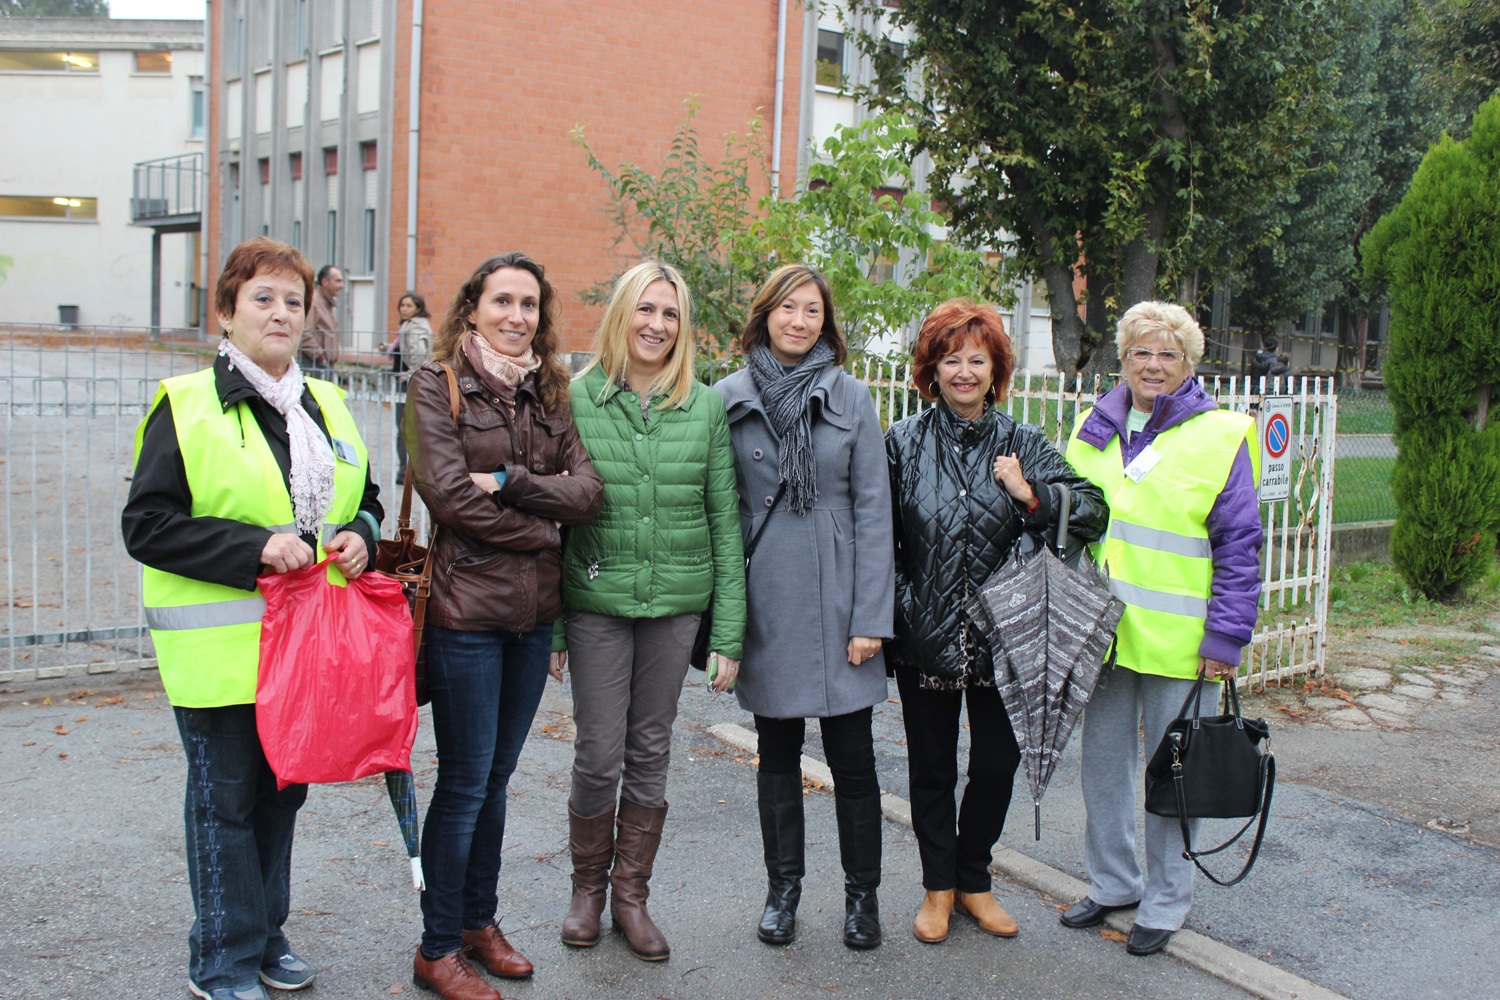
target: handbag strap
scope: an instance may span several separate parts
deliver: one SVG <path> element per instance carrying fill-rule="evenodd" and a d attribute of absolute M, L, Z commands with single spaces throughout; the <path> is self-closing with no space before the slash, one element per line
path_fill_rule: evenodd
<path fill-rule="evenodd" d="M 1188 824 L 1184 772 L 1178 755 L 1181 749 L 1181 732 L 1172 732 L 1171 736 L 1174 751 L 1173 784 L 1177 805 L 1177 813 L 1184 846 L 1183 858 L 1192 861 L 1203 874 L 1216 884 L 1226 887 L 1235 885 L 1246 878 L 1257 859 L 1263 840 L 1273 796 L 1276 769 L 1274 756 L 1269 751 L 1262 754 L 1259 763 L 1260 800 L 1258 810 L 1235 835 L 1217 847 L 1204 851 L 1194 851 Z M 1249 856 L 1242 870 L 1232 879 L 1224 882 L 1212 874 L 1198 859 L 1221 852 L 1236 843 L 1258 818 L 1259 822 Z"/>
<path fill-rule="evenodd" d="M 413 484 L 411 464 L 408 462 L 404 482 L 403 493 L 397 521 L 398 529 L 410 528 L 410 521 Z M 440 364 L 446 373 L 450 394 L 450 414 L 455 428 L 458 422 L 459 394 L 455 372 L 445 361 Z"/>
<path fill-rule="evenodd" d="M 783 480 L 764 519 L 753 535 L 744 552 L 746 567 L 748 568 L 750 561 L 771 518 L 785 494 L 787 489 L 787 483 Z"/>

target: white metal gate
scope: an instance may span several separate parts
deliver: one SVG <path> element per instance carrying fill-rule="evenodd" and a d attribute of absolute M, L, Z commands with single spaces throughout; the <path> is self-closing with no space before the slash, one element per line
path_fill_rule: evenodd
<path fill-rule="evenodd" d="M 111 329 L 65 333 L 54 329 L 0 326 L 0 516 L 3 520 L 5 605 L 0 616 L 0 682 L 154 667 L 153 651 L 141 608 L 139 568 L 123 550 L 118 519 L 129 489 L 135 428 L 151 404 L 159 379 L 200 369 L 210 357 L 201 346 L 149 347 L 144 331 Z M 1262 506 L 1267 542 L 1263 553 L 1261 619 L 1244 673 L 1256 686 L 1300 674 L 1321 674 L 1325 661 L 1336 399 L 1327 381 L 1301 380 L 1294 396 L 1292 497 L 1287 501 Z M 397 494 L 394 405 L 401 397 L 388 369 L 341 373 L 351 409 L 372 457 L 372 469 L 387 508 L 387 527 L 393 523 Z M 1080 410 L 1092 405 L 1096 386 L 1021 373 L 1017 376 L 1007 406 L 1017 420 L 1040 425 L 1055 443 L 1063 444 Z M 861 359 L 853 372 L 869 384 L 884 422 L 891 423 L 928 405 L 910 386 L 904 367 Z M 1248 411 L 1259 399 L 1231 378 L 1207 386 L 1225 406 Z M 425 513 L 417 504 L 418 531 L 425 531 Z"/>

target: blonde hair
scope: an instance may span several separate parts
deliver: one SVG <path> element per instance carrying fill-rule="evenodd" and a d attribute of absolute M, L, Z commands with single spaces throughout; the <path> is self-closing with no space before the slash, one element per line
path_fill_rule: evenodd
<path fill-rule="evenodd" d="M 1190 367 L 1196 366 L 1203 357 L 1205 344 L 1203 333 L 1198 323 L 1186 309 L 1174 303 L 1155 301 L 1142 301 L 1128 309 L 1120 319 L 1116 331 L 1118 358 L 1123 361 L 1127 350 L 1153 335 L 1176 347 L 1183 352 Z"/>
<path fill-rule="evenodd" d="M 592 349 L 594 355 L 587 367 L 575 377 L 580 378 L 595 367 L 602 368 L 608 379 L 604 393 L 608 393 L 611 386 L 626 381 L 630 361 L 629 340 L 632 322 L 637 308 L 648 287 L 657 281 L 666 281 L 674 287 L 678 302 L 678 336 L 661 370 L 652 380 L 648 388 L 648 396 L 663 398 L 658 408 L 682 407 L 688 402 L 694 380 L 693 365 L 696 347 L 691 319 L 691 295 L 683 277 L 674 267 L 659 261 L 646 260 L 630 268 L 617 280 L 599 326 Z"/>

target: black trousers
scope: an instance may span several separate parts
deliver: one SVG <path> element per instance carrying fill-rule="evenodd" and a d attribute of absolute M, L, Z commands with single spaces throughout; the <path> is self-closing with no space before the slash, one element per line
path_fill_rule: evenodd
<path fill-rule="evenodd" d="M 942 691 L 922 688 L 915 670 L 896 670 L 906 732 L 912 817 L 923 871 L 923 887 L 930 891 L 958 890 L 965 893 L 989 892 L 992 882 L 988 869 L 994 844 L 999 840 L 1012 796 L 1012 788 L 1020 757 L 1012 726 L 995 687 L 970 687 L 965 691 Z M 956 807 L 957 756 L 960 708 L 967 694 L 971 747 L 961 807 Z"/>
<path fill-rule="evenodd" d="M 872 708 L 866 708 L 843 715 L 819 719 L 827 762 L 834 779 L 836 794 L 841 797 L 856 799 L 879 794 L 879 784 L 876 776 L 872 732 Z M 777 719 L 755 715 L 755 722 L 758 735 L 759 770 L 766 773 L 801 772 L 800 759 L 805 738 L 806 719 Z"/>

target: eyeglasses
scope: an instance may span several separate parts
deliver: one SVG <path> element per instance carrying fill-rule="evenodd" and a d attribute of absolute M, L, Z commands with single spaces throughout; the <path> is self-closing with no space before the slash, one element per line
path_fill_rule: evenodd
<path fill-rule="evenodd" d="M 1127 360 L 1139 364 L 1145 364 L 1150 362 L 1153 357 L 1157 359 L 1164 365 L 1174 365 L 1183 359 L 1184 355 L 1181 351 L 1158 351 L 1154 352 L 1143 348 L 1131 348 L 1124 353 Z"/>

